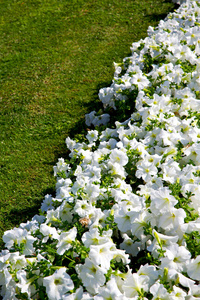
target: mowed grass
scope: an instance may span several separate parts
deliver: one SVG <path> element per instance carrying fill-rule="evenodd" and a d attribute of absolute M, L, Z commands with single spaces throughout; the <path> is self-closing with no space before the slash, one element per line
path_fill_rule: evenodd
<path fill-rule="evenodd" d="M 156 26 L 159 20 L 164 18 L 168 12 L 174 10 L 174 4 L 166 0 L 63 0 L 0 0 L 0 51 L 1 55 L 0 70 L 1 91 L 0 96 L 0 216 L 0 248 L 3 249 L 3 242 L 1 238 L 4 231 L 25 222 L 37 213 L 45 194 L 54 194 L 55 188 L 55 179 L 53 175 L 53 167 L 59 157 L 67 157 L 67 150 L 65 144 L 65 139 L 68 135 L 73 136 L 85 134 L 84 115 L 92 110 L 99 109 L 98 94 L 99 88 L 110 85 L 113 77 L 113 62 L 121 62 L 123 58 L 131 54 L 130 47 L 132 43 L 146 37 L 148 25 Z"/>

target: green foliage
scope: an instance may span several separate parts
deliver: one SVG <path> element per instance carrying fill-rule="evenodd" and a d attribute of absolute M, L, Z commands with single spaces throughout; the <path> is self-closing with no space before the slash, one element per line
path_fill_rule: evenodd
<path fill-rule="evenodd" d="M 190 205 L 190 201 L 191 203 L 190 197 L 193 195 L 192 192 L 188 192 L 186 193 L 186 197 L 183 196 L 181 192 L 181 186 L 179 182 L 179 180 L 177 180 L 177 182 L 173 184 L 170 184 L 169 187 L 172 192 L 171 194 L 178 200 L 178 202 L 175 206 L 175 208 L 182 208 L 186 212 L 186 216 L 185 220 L 186 224 L 187 222 L 196 220 L 198 218 L 198 214 Z"/>
<path fill-rule="evenodd" d="M 117 101 L 115 102 L 116 110 L 117 111 L 111 112 L 113 111 L 109 112 L 112 118 L 112 113 L 114 116 L 115 121 L 116 119 L 120 122 L 123 122 L 126 118 L 127 115 L 129 115 L 135 111 L 135 101 L 138 94 L 138 90 L 135 86 L 135 89 L 131 91 L 127 90 L 126 90 L 119 92 L 123 95 L 126 95 L 127 99 L 125 100 Z"/>
<path fill-rule="evenodd" d="M 196 258 L 199 255 L 200 251 L 200 236 L 199 232 L 195 231 L 189 234 L 185 234 L 184 237 L 186 241 L 188 250 L 189 250 L 192 256 L 192 258 Z"/>

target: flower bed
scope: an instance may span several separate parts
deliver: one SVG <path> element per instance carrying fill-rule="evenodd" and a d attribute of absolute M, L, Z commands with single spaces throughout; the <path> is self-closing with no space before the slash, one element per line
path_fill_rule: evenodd
<path fill-rule="evenodd" d="M 123 299 L 200 299 L 200 205 L 199 201 L 200 189 L 200 11 L 200 0 L 183 2 L 176 12 L 169 14 L 166 20 L 160 22 L 156 30 L 149 26 L 148 37 L 132 45 L 132 56 L 124 59 L 122 64 L 115 64 L 115 72 L 112 86 L 99 90 L 99 97 L 103 104 L 106 113 L 99 115 L 95 112 L 86 115 L 86 125 L 96 127 L 89 131 L 84 142 L 77 142 L 67 137 L 66 143 L 70 153 L 68 162 L 61 157 L 54 169 L 54 175 L 57 176 L 56 196 L 46 195 L 41 207 L 40 215 L 34 216 L 32 220 L 4 233 L 3 239 L 7 250 L 2 250 L 0 258 L 0 274 L 1 294 L 4 299 Z M 110 120 L 115 120 L 115 126 L 105 127 Z"/>

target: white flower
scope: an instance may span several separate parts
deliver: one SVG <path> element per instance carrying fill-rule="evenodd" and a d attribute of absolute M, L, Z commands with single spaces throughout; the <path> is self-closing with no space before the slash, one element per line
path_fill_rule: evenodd
<path fill-rule="evenodd" d="M 18 288 L 19 287 L 21 291 L 21 293 L 25 293 L 27 294 L 29 298 L 27 299 L 31 299 L 31 293 L 32 295 L 35 291 L 35 289 L 33 285 L 32 286 L 30 285 L 34 282 L 33 281 L 37 279 L 37 276 L 34 276 L 29 279 L 27 279 L 26 275 L 27 275 L 26 271 L 22 270 L 18 270 L 20 271 L 17 271 L 17 278 L 19 281 L 17 284 Z"/>
<path fill-rule="evenodd" d="M 20 246 L 22 243 L 24 247 L 23 252 L 24 255 L 32 255 L 34 251 L 33 243 L 38 239 L 34 237 L 25 229 L 18 228 L 14 228 L 14 229 L 6 231 L 3 236 L 3 240 L 6 245 L 7 248 L 10 249 L 16 244 L 18 246 Z"/>
<path fill-rule="evenodd" d="M 86 195 L 85 196 L 86 199 L 89 199 L 90 203 L 91 203 L 98 197 L 100 193 L 100 189 L 99 185 L 95 184 L 94 184 L 90 182 L 91 183 L 88 183 L 85 187 L 84 191 Z M 95 178 L 94 179 L 95 181 Z M 84 199 L 84 196 L 83 197 Z"/>
<path fill-rule="evenodd" d="M 59 268 L 61 269 L 56 270 L 54 274 L 50 276 L 46 277 L 43 278 L 43 286 L 45 286 L 48 297 L 49 300 L 58 300 L 62 299 L 62 295 L 63 295 L 69 291 L 73 290 L 74 286 L 73 282 L 70 277 L 66 272 L 66 268 L 65 267 Z"/>
<path fill-rule="evenodd" d="M 55 246 L 59 249 L 57 249 L 57 253 L 60 255 L 63 255 L 65 251 L 70 249 L 72 246 L 72 242 L 76 240 L 75 239 L 77 234 L 77 229 L 78 228 L 74 227 L 73 228 L 66 232 L 62 232 L 58 239 L 58 244 Z"/>
<path fill-rule="evenodd" d="M 190 263 L 187 266 L 187 272 L 190 277 L 191 278 L 195 280 L 200 280 L 200 255 L 198 255 L 195 259 L 191 259 Z"/>
<path fill-rule="evenodd" d="M 125 233 L 126 232 L 131 230 L 131 219 L 133 215 L 134 217 L 138 216 L 138 211 L 133 211 L 128 208 L 125 207 L 127 206 L 119 206 L 121 207 L 117 210 L 116 211 L 114 215 L 114 219 L 117 224 L 120 231 Z"/>
<path fill-rule="evenodd" d="M 94 111 L 90 112 L 90 113 L 85 115 L 85 122 L 87 126 L 91 126 L 92 123 L 95 117 L 96 111 Z"/>
<path fill-rule="evenodd" d="M 89 143 L 91 143 L 95 142 L 98 138 L 98 131 L 96 130 L 91 130 L 87 133 L 86 138 L 88 139 Z"/>
<path fill-rule="evenodd" d="M 59 158 L 57 163 L 56 166 L 53 167 L 54 171 L 54 176 L 58 175 L 56 174 L 63 171 L 67 176 L 67 172 L 70 170 L 70 166 L 66 163 L 65 162 L 63 158 Z"/>
<path fill-rule="evenodd" d="M 45 198 L 42 203 L 41 208 L 42 212 L 46 212 L 45 211 L 53 209 L 53 205 L 52 196 L 48 194 L 45 196 Z"/>
<path fill-rule="evenodd" d="M 113 138 L 118 136 L 117 134 L 117 130 L 115 129 L 107 128 L 101 133 L 100 137 L 100 141 L 104 141 L 108 140 L 112 137 Z"/>
<path fill-rule="evenodd" d="M 68 221 L 70 224 L 73 218 L 72 211 L 71 213 L 72 207 L 67 200 L 64 200 L 60 206 L 58 207 L 59 215 L 60 219 L 64 222 L 64 221 Z"/>
<path fill-rule="evenodd" d="M 4 265 L 3 267 L 1 262 L 1 264 L 0 279 L 0 284 L 1 286 L 5 286 L 6 288 L 9 287 L 10 284 L 13 280 L 11 275 L 7 267 L 7 266 Z"/>
<path fill-rule="evenodd" d="M 141 293 L 142 289 L 144 291 L 148 291 L 149 286 L 148 281 L 148 277 L 146 276 L 141 276 L 136 273 L 130 274 L 132 273 L 130 273 L 127 279 L 124 280 L 124 284 L 122 286 L 124 293 L 127 297 L 134 298 L 132 297 L 137 296 Z"/>
<path fill-rule="evenodd" d="M 183 227 L 181 226 L 184 225 L 184 220 L 186 217 L 186 213 L 182 208 L 176 209 L 177 208 L 173 208 L 168 212 L 166 212 L 158 216 L 158 226 L 162 228 L 167 232 L 165 233 L 174 233 Z"/>
<path fill-rule="evenodd" d="M 167 291 L 165 287 L 164 288 L 163 284 L 160 284 L 158 280 L 152 287 L 151 285 L 150 291 L 153 295 L 153 300 L 159 299 L 166 300 L 170 300 L 170 295 Z"/>
<path fill-rule="evenodd" d="M 135 85 L 137 85 L 138 89 L 141 90 L 145 87 L 147 87 L 149 84 L 150 83 L 146 76 L 143 75 L 141 71 L 132 76 L 130 82 Z"/>
<path fill-rule="evenodd" d="M 113 230 L 103 231 L 105 232 L 101 235 L 100 236 L 98 228 L 91 228 L 89 231 L 85 232 L 82 236 L 82 241 L 86 247 L 90 247 L 92 245 L 101 245 L 111 241 L 112 231 Z"/>
<path fill-rule="evenodd" d="M 69 137 L 67 137 L 65 143 L 66 141 L 67 148 L 71 151 L 73 151 L 74 147 L 75 149 L 76 143 L 76 142 Z"/>
<path fill-rule="evenodd" d="M 111 278 L 107 283 L 105 287 L 100 287 L 97 295 L 94 296 L 94 300 L 99 300 L 110 299 L 115 300 L 119 297 L 123 297 L 123 295 L 119 289 L 114 278 Z"/>
<path fill-rule="evenodd" d="M 101 227 L 105 226 L 105 221 L 106 219 L 109 214 L 108 212 L 106 215 L 106 211 L 102 212 L 103 211 L 99 208 L 95 208 L 95 206 L 93 212 L 91 212 L 89 216 L 88 216 L 91 221 L 90 226 L 90 228 L 103 228 Z"/>
<path fill-rule="evenodd" d="M 146 161 L 148 160 L 142 160 L 144 161 L 140 161 L 137 165 L 137 170 L 135 174 L 137 178 L 142 178 L 146 182 L 150 181 L 153 178 L 151 177 L 156 175 L 158 171 L 156 167 L 153 163 Z"/>
<path fill-rule="evenodd" d="M 122 249 L 126 251 L 126 253 L 128 253 L 132 255 L 133 256 L 135 256 L 140 252 L 141 248 L 141 242 L 138 242 L 133 240 L 126 234 L 122 234 L 122 236 L 124 240 L 120 245 L 120 249 Z"/>
<path fill-rule="evenodd" d="M 86 258 L 84 266 L 80 264 L 75 267 L 77 273 L 79 277 L 82 281 L 83 285 L 86 287 L 87 291 L 91 293 L 92 294 L 97 294 L 100 287 L 101 286 L 103 286 L 106 280 L 106 279 L 104 275 L 107 272 L 105 268 L 100 267 L 92 262 L 89 258 Z"/>
<path fill-rule="evenodd" d="M 8 261 L 9 261 L 12 266 L 13 269 L 18 269 L 18 270 L 23 268 L 27 265 L 27 261 L 25 255 L 22 255 L 18 252 L 13 252 L 15 253 L 11 253 L 11 254 Z"/>
<path fill-rule="evenodd" d="M 165 248 L 165 254 L 164 252 L 165 257 L 163 258 L 161 258 L 161 263 L 163 270 L 166 266 L 166 268 L 169 268 L 177 270 L 179 272 L 186 271 L 186 265 L 190 263 L 191 253 L 183 246 L 178 246 L 177 244 L 173 244 Z"/>
<path fill-rule="evenodd" d="M 110 168 L 109 172 L 112 176 L 116 176 L 119 177 L 124 178 L 126 177 L 126 173 L 123 167 L 124 166 L 122 166 L 118 163 L 115 162 L 115 163 L 108 162 L 108 167 Z"/>
<path fill-rule="evenodd" d="M 142 211 L 136 214 L 135 213 L 135 218 L 132 218 L 131 221 L 131 233 L 137 237 L 137 238 L 141 239 L 141 237 L 144 233 L 144 229 L 147 224 L 150 223 L 151 223 L 151 226 L 153 226 L 155 221 L 152 214 L 147 211 L 149 210 L 142 210 Z"/>
<path fill-rule="evenodd" d="M 92 182 L 97 182 L 97 181 L 99 182 L 101 178 L 101 168 L 95 165 L 88 165 L 82 174 L 84 176 L 86 176 L 90 178 L 88 179 Z"/>
<path fill-rule="evenodd" d="M 9 277 L 9 272 L 5 270 L 4 269 L 6 281 L 7 281 L 5 286 L 4 284 L 1 288 L 1 295 L 3 300 L 11 300 L 9 299 L 15 300 L 20 299 L 15 296 L 17 296 L 16 293 L 17 286 L 15 281 L 14 280 L 10 275 Z M 0 276 L 1 278 L 1 273 Z"/>
<path fill-rule="evenodd" d="M 113 107 L 114 108 L 115 108 L 114 101 L 113 102 L 114 89 L 111 87 L 104 87 L 106 88 L 101 88 L 99 91 L 99 95 L 98 93 L 99 98 L 102 102 L 105 108 L 108 105 Z M 86 120 L 88 123 L 90 122 Z M 86 124 L 87 126 L 87 123 Z"/>
<path fill-rule="evenodd" d="M 91 206 L 93 205 L 87 202 L 89 201 L 85 200 L 77 200 L 75 205 L 74 208 L 74 212 L 76 213 L 81 217 L 85 217 L 94 212 L 94 206 Z"/>
<path fill-rule="evenodd" d="M 156 269 L 156 267 L 151 265 L 145 264 L 144 266 L 142 265 L 139 269 L 137 273 L 137 274 L 141 276 L 145 276 L 145 280 L 146 278 L 149 284 L 149 286 L 153 285 L 158 278 L 159 274 L 159 273 Z"/>
<path fill-rule="evenodd" d="M 92 159 L 93 155 L 91 151 L 88 149 L 84 150 L 81 146 L 81 148 L 78 152 L 80 156 L 81 155 L 82 160 L 84 164 L 90 164 L 92 163 Z M 80 166 L 77 166 L 77 168 L 80 168 Z M 78 171 L 78 173 L 77 176 L 79 173 Z"/>
<path fill-rule="evenodd" d="M 196 300 L 200 299 L 200 285 L 198 284 L 199 285 L 194 285 L 190 287 L 190 289 L 188 293 L 188 297 L 186 299 L 192 300 Z"/>
<path fill-rule="evenodd" d="M 111 151 L 110 157 L 110 161 L 113 163 L 117 163 L 121 166 L 125 166 L 128 162 L 128 158 L 125 152 L 121 150 L 117 149 L 115 149 Z"/>
<path fill-rule="evenodd" d="M 46 216 L 46 221 L 47 225 L 48 223 L 52 224 L 50 223 L 56 223 L 56 224 L 60 223 L 60 213 L 59 209 L 56 210 L 52 209 L 50 210 L 48 210 Z"/>
<path fill-rule="evenodd" d="M 173 287 L 173 291 L 170 293 L 170 299 L 173 300 L 185 300 L 187 295 L 185 291 L 182 289 L 174 285 Z"/>
<path fill-rule="evenodd" d="M 181 174 L 181 170 L 180 169 L 179 164 L 173 161 L 168 161 L 167 163 L 163 163 L 161 167 L 163 175 L 163 180 L 168 181 L 166 182 L 172 183 L 172 184 L 176 182 L 177 178 L 179 178 L 180 174 Z"/>
<path fill-rule="evenodd" d="M 103 114 L 99 116 L 94 116 L 96 117 L 92 120 L 92 124 L 96 127 L 96 126 L 105 125 L 110 121 L 110 115 L 108 114 Z"/>
<path fill-rule="evenodd" d="M 110 262 L 114 257 L 116 255 L 115 248 L 114 244 L 110 241 L 100 245 L 91 245 L 90 247 L 89 258 L 97 265 L 99 265 L 104 269 L 108 270 L 110 267 Z"/>
<path fill-rule="evenodd" d="M 168 187 L 162 187 L 158 190 L 152 190 L 151 195 L 151 203 L 150 207 L 151 211 L 159 213 L 163 213 L 167 211 L 170 211 L 178 202 L 174 196 L 170 194 L 170 191 Z"/>
<path fill-rule="evenodd" d="M 49 238 L 58 239 L 59 237 L 59 235 L 55 227 L 51 227 L 45 224 L 41 224 L 40 227 L 40 232 L 43 234 L 44 238 L 42 240 L 43 243 L 46 243 Z"/>
<path fill-rule="evenodd" d="M 181 273 L 182 272 L 179 272 L 173 269 L 169 269 L 168 272 L 168 276 L 169 280 L 172 280 L 180 283 L 181 286 L 182 284 L 182 286 L 190 289 L 194 286 L 195 282 L 196 281 L 194 281 Z"/>
<path fill-rule="evenodd" d="M 53 198 L 53 202 L 54 201 L 62 202 L 65 198 L 68 202 L 72 202 L 73 201 L 73 197 L 70 196 L 69 188 L 64 186 L 59 187 L 56 191 L 56 196 L 57 197 Z"/>
<path fill-rule="evenodd" d="M 62 297 L 62 300 L 93 300 L 93 298 L 89 293 L 83 292 L 83 290 L 82 285 L 81 287 L 77 288 L 76 292 L 71 294 L 67 294 Z"/>
<path fill-rule="evenodd" d="M 179 238 L 178 236 L 170 236 L 164 235 L 160 233 L 159 233 L 154 229 L 153 228 L 152 234 L 155 238 L 150 246 L 147 247 L 147 250 L 154 253 L 155 257 L 156 256 L 157 250 L 160 249 L 160 246 L 161 244 L 164 250 L 166 246 L 167 247 L 177 242 Z"/>

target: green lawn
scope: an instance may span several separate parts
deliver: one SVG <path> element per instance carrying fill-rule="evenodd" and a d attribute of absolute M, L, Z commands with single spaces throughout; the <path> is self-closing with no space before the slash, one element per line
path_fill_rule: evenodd
<path fill-rule="evenodd" d="M 148 26 L 156 26 L 159 20 L 164 18 L 168 12 L 174 9 L 174 4 L 167 0 L 86 0 L 0 0 L 0 51 L 1 55 L 0 70 L 1 89 L 0 96 L 0 154 L 0 239 L 4 231 L 16 226 L 30 218 L 37 213 L 41 202 L 47 193 L 53 194 L 55 189 L 55 180 L 52 169 L 59 157 L 67 157 L 65 139 L 68 135 L 72 136 L 84 133 L 84 114 L 99 107 L 98 98 L 98 92 L 99 88 L 110 85 L 113 75 L 113 62 L 121 62 L 123 58 L 130 55 L 130 47 L 133 41 L 137 41 L 145 37 Z M 0 241 L 1 250 L 4 244 Z"/>

